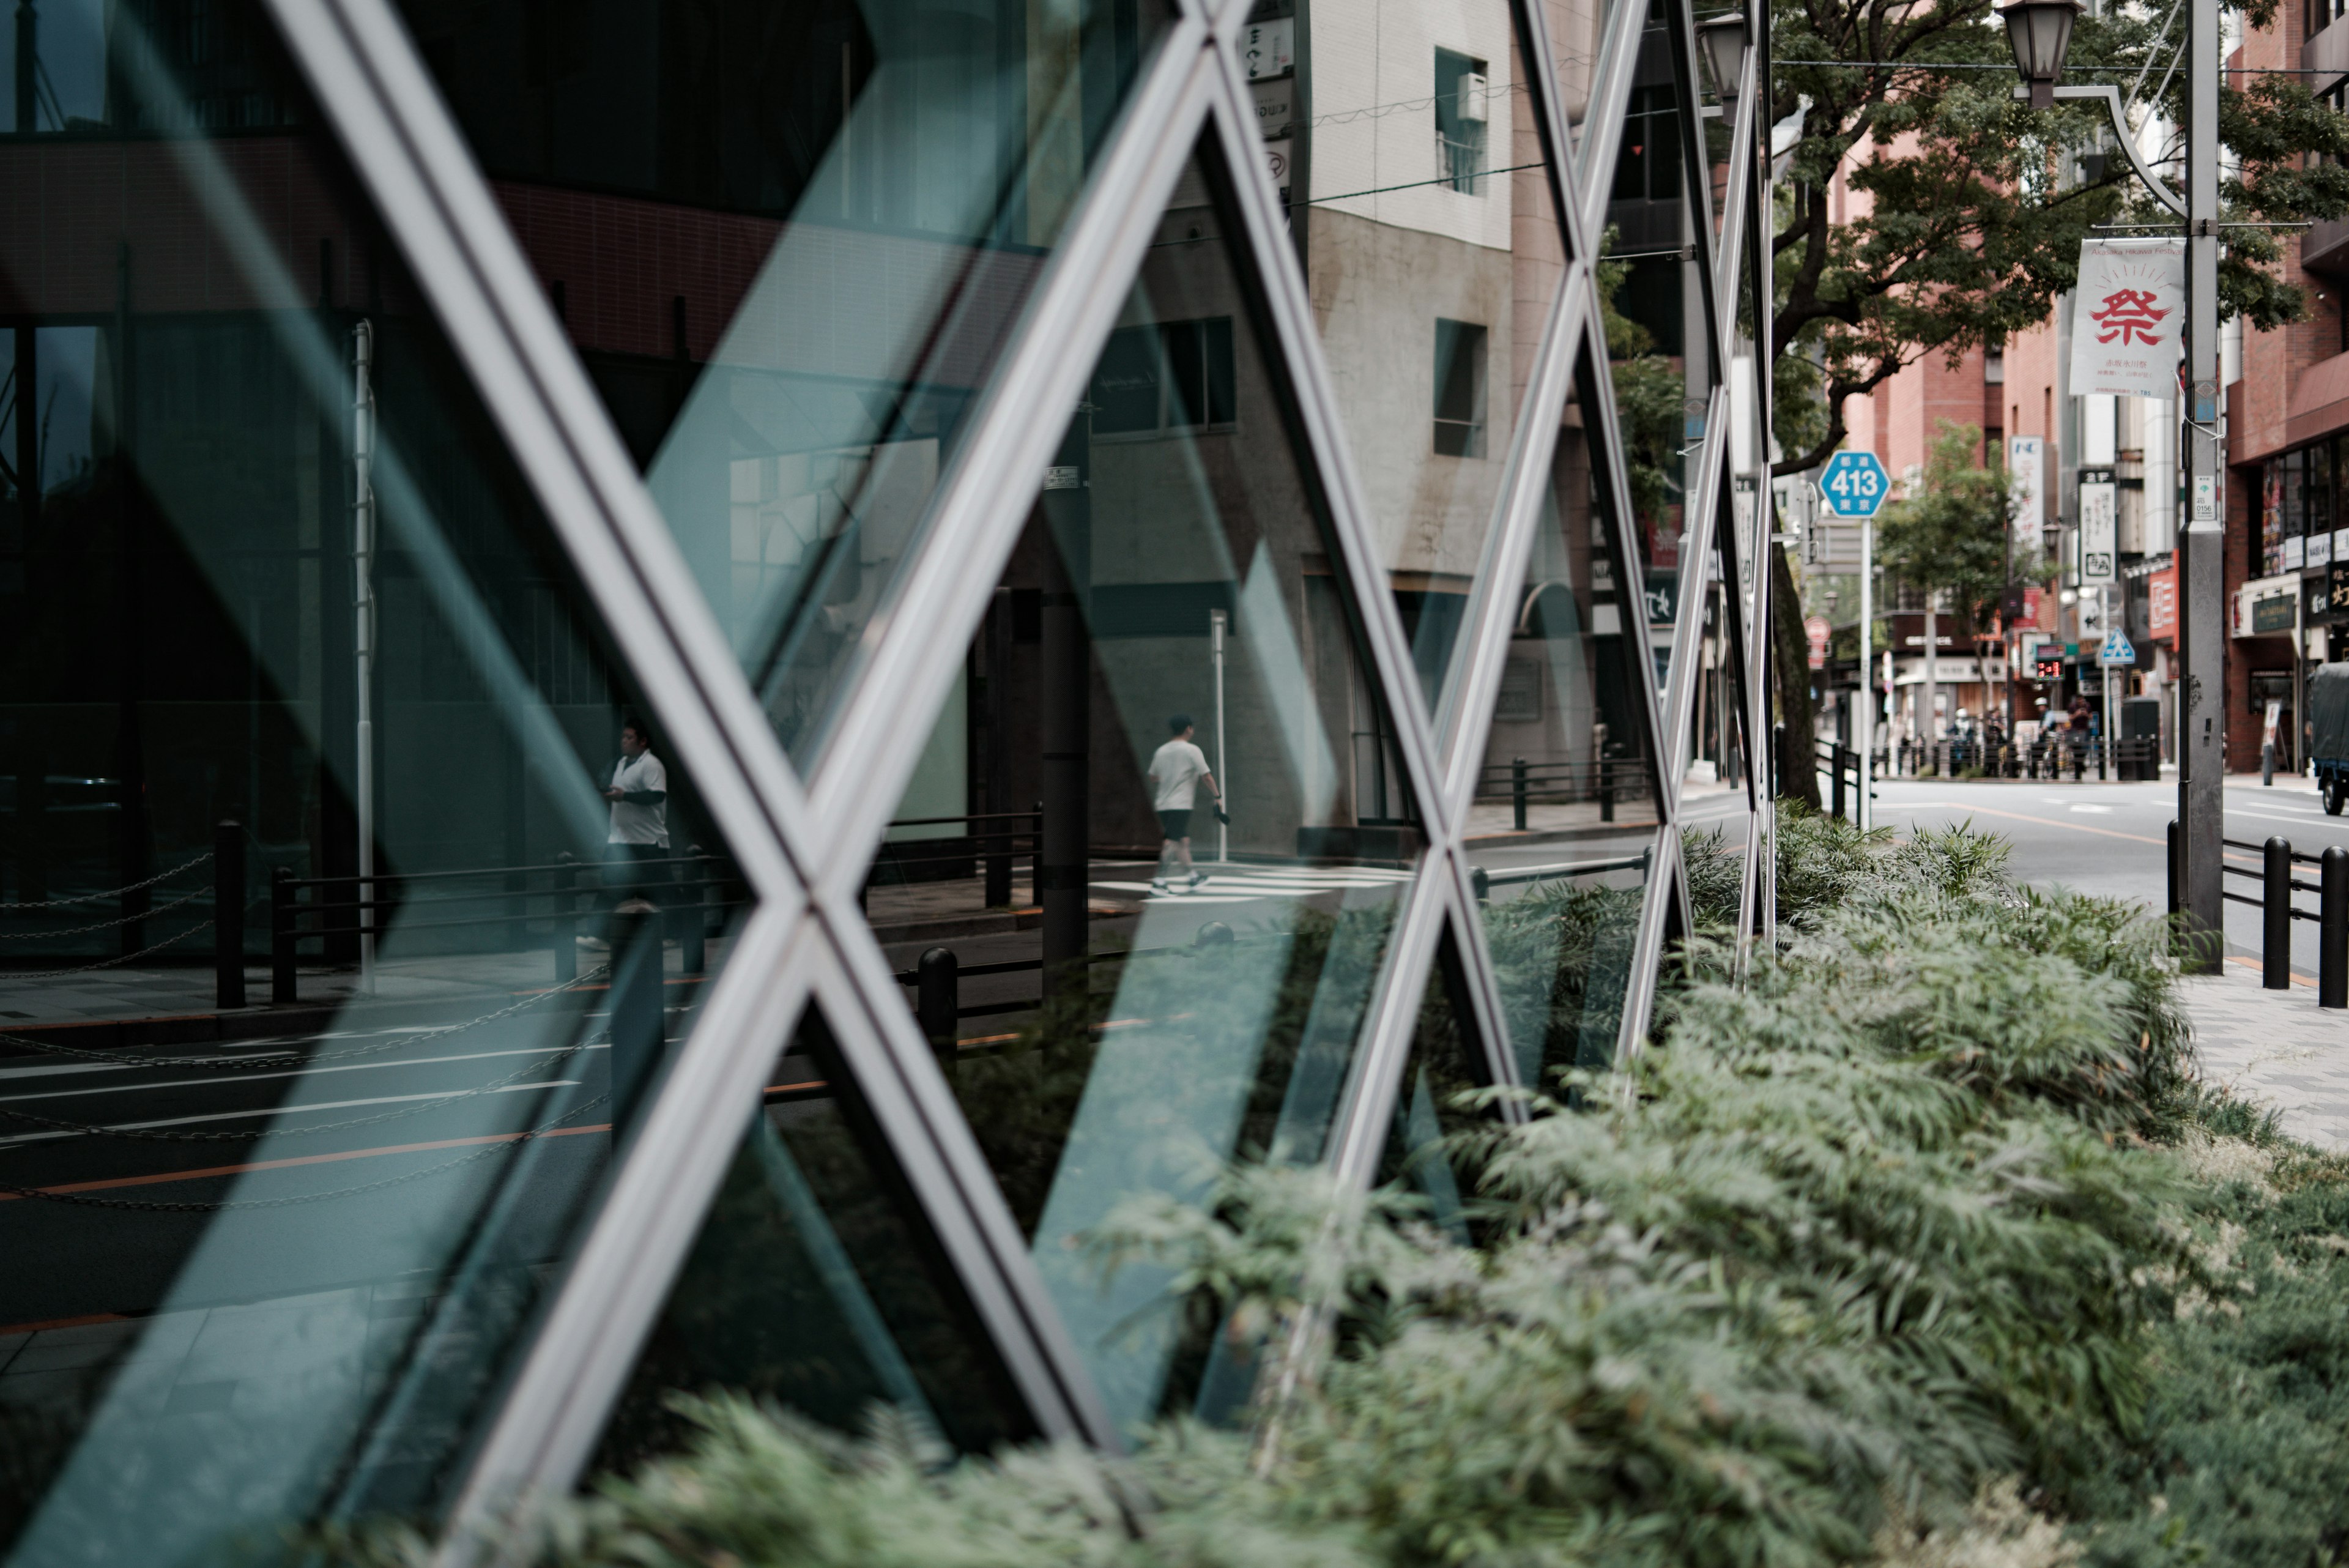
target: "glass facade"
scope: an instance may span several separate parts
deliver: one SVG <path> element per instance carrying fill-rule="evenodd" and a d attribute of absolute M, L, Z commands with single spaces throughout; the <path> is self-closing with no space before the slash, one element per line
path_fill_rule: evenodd
<path fill-rule="evenodd" d="M 1230 17 L 1185 0 L 25 0 L 0 45 L 0 1564 L 274 1562 L 317 1525 L 393 1514 L 443 1532 L 676 1446 L 675 1394 L 734 1387 L 848 1429 L 882 1404 L 961 1452 L 1041 1437 L 1114 1445 L 1158 1417 L 1248 1420 L 1263 1346 L 1099 1238 L 1141 1204 L 1197 1201 L 1230 1161 L 1311 1163 L 1417 1192 L 1435 1224 L 1467 1235 L 1475 1175 L 1444 1139 L 1476 1124 L 1465 1092 L 1610 1064 L 1644 1046 L 1668 937 L 1720 903 L 1721 857 L 1692 888 L 1682 836 L 1720 830 L 1746 884 L 1769 827 L 1754 774 L 1757 406 L 1733 310 L 1767 163 L 1734 157 L 1666 46 L 1687 15 L 1636 0 L 1266 1 Z M 1604 232 L 1671 255 L 1600 269 Z"/>

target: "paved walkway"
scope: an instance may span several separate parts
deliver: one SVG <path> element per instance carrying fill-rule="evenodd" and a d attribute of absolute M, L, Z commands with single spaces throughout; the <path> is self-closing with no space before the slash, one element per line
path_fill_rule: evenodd
<path fill-rule="evenodd" d="M 2221 976 L 2188 979 L 2182 996 L 2194 1026 L 2196 1054 L 2206 1079 L 2256 1105 L 2279 1110 L 2283 1132 L 2326 1150 L 2349 1151 L 2349 1011 L 2320 1010 L 2313 980 L 2295 974 L 2290 989 L 2274 992 L 2262 988 L 2257 965 L 2230 959 Z"/>

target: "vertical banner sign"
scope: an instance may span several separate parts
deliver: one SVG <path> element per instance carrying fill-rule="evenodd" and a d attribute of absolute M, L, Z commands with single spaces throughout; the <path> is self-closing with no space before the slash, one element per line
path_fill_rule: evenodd
<path fill-rule="evenodd" d="M 2091 240 L 2083 243 L 2076 290 L 2069 390 L 2075 395 L 2106 394 L 2168 399 L 2177 396 L 2186 310 L 2184 239 Z"/>
<path fill-rule="evenodd" d="M 2084 471 L 2079 487 L 2079 579 L 2084 586 L 2114 582 L 2117 576 L 2116 489 L 2108 470 Z"/>
<path fill-rule="evenodd" d="M 1808 646 L 1808 667 L 1816 671 L 1825 667 L 1831 634 L 1830 624 L 1825 617 L 1814 615 L 1806 618 L 1805 627 Z"/>
<path fill-rule="evenodd" d="M 2014 436 L 2009 438 L 2008 467 L 2013 532 L 2018 545 L 2034 549 L 2039 547 L 2044 524 L 2044 437 Z"/>
<path fill-rule="evenodd" d="M 2175 639 L 2177 632 L 2178 586 L 2175 564 L 2148 575 L 2148 636 L 2155 639 Z"/>

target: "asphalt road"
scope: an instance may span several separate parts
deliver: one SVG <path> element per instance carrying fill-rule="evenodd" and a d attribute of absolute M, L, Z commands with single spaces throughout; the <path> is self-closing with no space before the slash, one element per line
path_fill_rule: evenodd
<path fill-rule="evenodd" d="M 2178 812 L 2174 779 L 2157 784 L 2085 782 L 1896 780 L 1877 784 L 1878 823 L 1897 827 L 1936 826 L 1968 821 L 2008 838 L 2014 847 L 2010 868 L 2024 883 L 2134 900 L 2158 911 L 2167 905 L 2166 829 Z M 2349 847 L 2349 815 L 2327 817 L 2308 781 L 2282 777 L 2266 788 L 2253 776 L 2230 779 L 2226 788 L 2226 837 L 2255 846 L 2280 835 L 2300 851 L 2316 855 L 2335 845 Z M 2260 951 L 2261 910 L 2231 900 L 2225 905 L 2228 952 L 2256 958 Z M 2318 964 L 2316 924 L 2296 919 L 2293 929 L 2293 969 L 2313 979 Z M 2261 863 L 2258 850 L 2229 849 L 2228 863 L 2256 872 Z M 2229 890 L 2258 896 L 2256 879 L 2229 876 Z M 2313 882 L 2317 867 L 2302 867 L 2295 875 Z M 2314 895 L 2302 893 L 2296 902 L 2313 911 Z"/>

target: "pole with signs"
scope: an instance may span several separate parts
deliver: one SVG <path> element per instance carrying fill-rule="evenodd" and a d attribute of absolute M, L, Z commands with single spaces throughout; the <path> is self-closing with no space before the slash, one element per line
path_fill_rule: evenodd
<path fill-rule="evenodd" d="M 1819 487 L 1829 509 L 1838 517 L 1859 519 L 1861 525 L 1859 667 L 1865 686 L 1872 676 L 1873 566 L 1873 519 L 1889 493 L 1889 475 L 1875 452 L 1845 451 L 1835 453 L 1822 471 Z M 1872 826 L 1872 766 L 1875 696 L 1871 689 L 1862 705 L 1857 741 L 1859 753 L 1857 820 L 1863 830 Z"/>
<path fill-rule="evenodd" d="M 2180 538 L 2182 562 L 2180 643 L 2184 667 L 2179 743 L 2180 902 L 2190 930 L 2206 939 L 2193 967 L 2212 973 L 2220 967 L 2223 818 L 2223 505 L 2219 393 L 2218 244 L 2220 71 L 2222 50 L 2220 0 L 2189 0 L 2187 176 L 2187 394 L 2183 400 L 2188 515 Z"/>

